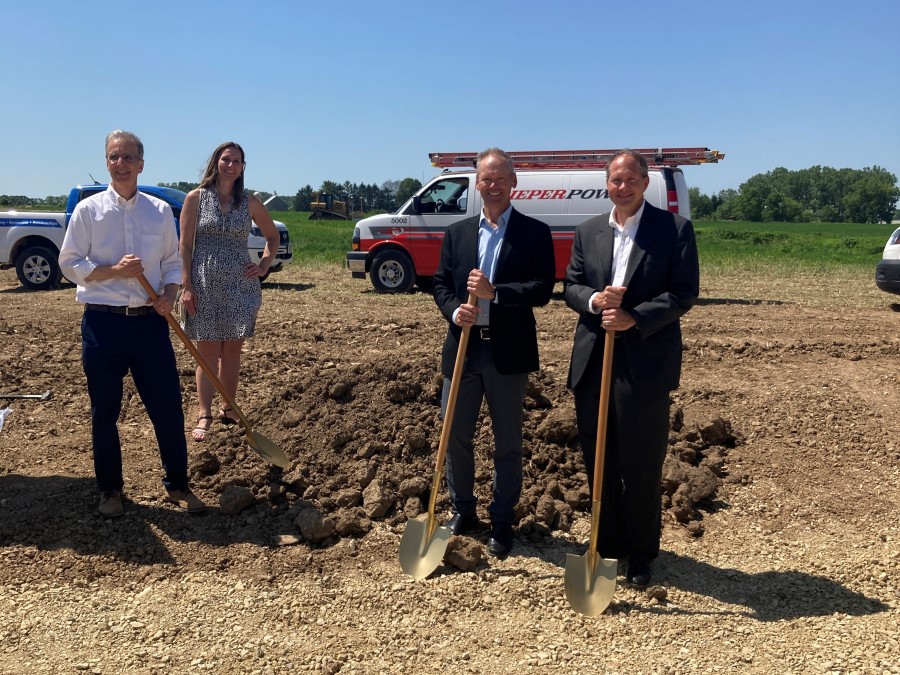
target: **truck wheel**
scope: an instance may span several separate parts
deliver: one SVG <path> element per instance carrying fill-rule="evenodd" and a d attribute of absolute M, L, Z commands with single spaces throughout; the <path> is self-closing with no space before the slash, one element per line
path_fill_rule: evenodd
<path fill-rule="evenodd" d="M 378 254 L 374 259 L 370 269 L 370 279 L 376 291 L 380 293 L 404 293 L 410 290 L 416 279 L 411 260 L 407 254 L 398 250 L 389 250 Z"/>
<path fill-rule="evenodd" d="M 56 254 L 51 249 L 40 246 L 33 246 L 25 249 L 18 257 L 16 263 L 17 276 L 23 286 L 31 290 L 46 290 L 57 286 L 61 280 L 61 274 Z"/>

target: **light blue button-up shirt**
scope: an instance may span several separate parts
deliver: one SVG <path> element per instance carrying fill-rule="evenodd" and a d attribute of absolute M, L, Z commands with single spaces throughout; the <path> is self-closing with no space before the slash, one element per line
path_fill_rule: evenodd
<path fill-rule="evenodd" d="M 492 227 L 485 215 L 483 208 L 479 224 L 478 243 L 478 253 L 479 269 L 487 276 L 489 281 L 494 282 L 496 267 L 512 208 L 511 204 L 498 218 L 496 228 Z M 475 325 L 489 326 L 489 319 L 491 300 L 479 298 L 478 303 L 480 311 Z"/>

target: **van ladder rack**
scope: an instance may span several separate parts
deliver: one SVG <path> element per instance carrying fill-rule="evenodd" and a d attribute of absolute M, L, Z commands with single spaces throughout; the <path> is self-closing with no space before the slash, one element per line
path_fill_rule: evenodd
<path fill-rule="evenodd" d="M 606 169 L 609 159 L 618 149 L 603 150 L 525 151 L 508 152 L 516 169 Z M 717 162 L 724 159 L 724 153 L 704 147 L 692 148 L 643 148 L 634 150 L 644 156 L 651 167 L 673 167 L 683 165 L 694 165 Z M 478 152 L 460 152 L 458 153 L 429 153 L 429 159 L 434 167 L 443 168 L 474 168 Z"/>

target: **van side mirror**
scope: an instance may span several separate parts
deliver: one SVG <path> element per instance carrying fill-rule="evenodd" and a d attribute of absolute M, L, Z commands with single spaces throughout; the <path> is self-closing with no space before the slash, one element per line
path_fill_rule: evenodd
<path fill-rule="evenodd" d="M 413 213 L 417 214 L 421 214 L 421 196 L 415 195 L 412 202 L 413 209 Z"/>

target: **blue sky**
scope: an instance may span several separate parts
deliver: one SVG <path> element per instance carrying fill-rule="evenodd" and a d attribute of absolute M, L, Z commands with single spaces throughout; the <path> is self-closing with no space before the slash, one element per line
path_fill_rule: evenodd
<path fill-rule="evenodd" d="M 512 151 L 703 145 L 726 153 L 723 163 L 684 168 L 688 183 L 706 193 L 737 187 L 751 176 L 780 166 L 794 170 L 816 165 L 858 168 L 879 165 L 900 177 L 900 8 L 896 0 L 711 2 L 603 2 L 468 1 L 438 2 L 169 2 L 140 3 L 0 0 L 0 194 L 57 195 L 92 176 L 104 182 L 103 138 L 117 127 L 137 132 L 147 148 L 142 182 L 196 181 L 211 151 L 223 140 L 236 140 L 247 151 L 247 187 L 290 196 L 306 183 L 316 188 L 325 180 L 377 183 L 409 176 L 423 180 L 439 173 L 426 158 L 433 151 L 477 151 L 492 144 Z"/>

